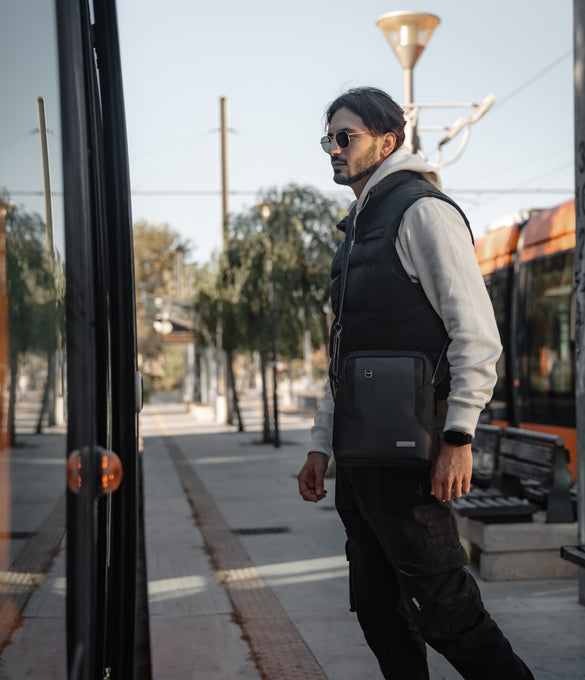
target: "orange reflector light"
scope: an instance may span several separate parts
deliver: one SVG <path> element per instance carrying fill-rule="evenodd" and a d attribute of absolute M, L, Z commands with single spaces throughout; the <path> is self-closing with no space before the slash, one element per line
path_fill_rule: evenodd
<path fill-rule="evenodd" d="M 70 490 L 75 493 L 96 497 L 111 493 L 118 489 L 121 483 L 123 474 L 122 464 L 118 455 L 101 447 L 85 447 L 80 450 L 74 451 L 69 455 L 67 465 L 67 483 Z"/>

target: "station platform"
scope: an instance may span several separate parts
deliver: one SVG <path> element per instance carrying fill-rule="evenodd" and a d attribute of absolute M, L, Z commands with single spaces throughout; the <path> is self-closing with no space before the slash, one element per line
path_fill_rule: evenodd
<path fill-rule="evenodd" d="M 246 394 L 241 401 L 245 432 L 237 432 L 235 427 L 214 424 L 203 409 L 194 411 L 181 404 L 161 403 L 146 406 L 140 420 L 144 446 L 145 519 L 152 665 L 154 680 L 377 680 L 382 677 L 375 659 L 367 647 L 354 614 L 349 612 L 347 563 L 344 552 L 345 533 L 334 509 L 333 480 L 328 480 L 329 496 L 317 505 L 302 502 L 295 478 L 306 457 L 311 419 L 309 415 L 283 411 L 280 418 L 281 447 L 261 443 L 262 428 L 260 405 L 256 394 Z M 486 606 L 538 680 L 585 680 L 585 607 L 578 603 L 577 579 L 486 581 L 477 578 Z M 36 646 L 36 667 L 42 675 L 30 671 L 31 631 L 41 625 L 41 606 L 48 598 L 47 588 L 62 583 L 62 560 L 57 558 L 47 579 L 30 600 L 21 626 L 0 661 L 0 679 L 64 678 L 53 653 L 40 665 Z M 455 680 L 461 677 L 442 657 L 429 649 L 431 680 Z M 53 617 L 59 606 L 51 599 Z"/>
<path fill-rule="evenodd" d="M 253 678 L 279 679 L 379 680 L 382 676 L 348 604 L 348 570 L 344 552 L 345 533 L 334 509 L 334 480 L 328 480 L 329 496 L 318 505 L 303 502 L 298 493 L 296 476 L 306 457 L 311 416 L 283 412 L 280 418 L 282 447 L 260 444 L 262 430 L 260 404 L 249 394 L 241 403 L 246 432 L 212 424 L 199 411 L 197 422 L 178 405 L 148 406 L 144 414 L 147 554 L 151 599 L 151 637 L 154 677 L 171 680 Z M 487 606 L 538 680 L 575 680 L 585 677 L 585 607 L 578 604 L 577 579 L 486 581 L 477 578 Z M 440 655 L 428 649 L 432 680 L 454 680 L 461 677 Z M 165 597 L 153 601 L 159 577 L 170 586 Z M 168 578 L 177 578 L 175 593 Z M 165 502 L 168 512 L 160 513 Z M 166 474 L 160 489 L 155 488 Z"/>

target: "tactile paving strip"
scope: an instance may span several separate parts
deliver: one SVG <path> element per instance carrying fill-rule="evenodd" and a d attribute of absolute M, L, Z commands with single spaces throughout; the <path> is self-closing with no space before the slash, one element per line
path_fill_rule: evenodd
<path fill-rule="evenodd" d="M 279 602 L 255 567 L 246 551 L 224 519 L 212 498 L 172 437 L 166 433 L 163 423 L 159 420 L 159 424 L 167 450 L 177 470 L 198 527 L 202 534 L 219 582 L 225 587 L 233 608 L 236 621 L 241 626 L 262 680 L 327 680 L 326 676 Z"/>
<path fill-rule="evenodd" d="M 12 563 L 8 571 L 0 572 L 0 653 L 10 640 L 13 631 L 21 625 L 23 611 L 29 599 L 38 586 L 45 581 L 47 572 L 53 559 L 60 549 L 65 530 L 66 496 L 63 494 L 43 523 L 22 548 Z"/>

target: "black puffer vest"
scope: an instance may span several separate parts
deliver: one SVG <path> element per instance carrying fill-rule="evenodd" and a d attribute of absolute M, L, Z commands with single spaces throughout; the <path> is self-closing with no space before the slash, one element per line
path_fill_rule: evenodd
<path fill-rule="evenodd" d="M 437 362 L 447 337 L 443 322 L 431 306 L 420 284 L 412 281 L 402 266 L 395 245 L 399 227 L 405 210 L 422 197 L 434 197 L 453 205 L 461 214 L 469 229 L 468 221 L 461 210 L 452 200 L 415 172 L 402 171 L 390 175 L 374 187 L 356 220 L 355 207 L 337 227 L 343 230 L 353 229 L 353 238 L 342 314 L 341 357 L 350 352 L 368 350 L 387 350 L 420 351 L 428 354 L 433 364 Z M 333 260 L 331 293 L 332 305 L 336 320 L 339 314 L 341 275 L 346 240 L 339 247 Z M 449 391 L 449 372 L 445 370 L 436 389 L 437 399 L 445 399 Z"/>

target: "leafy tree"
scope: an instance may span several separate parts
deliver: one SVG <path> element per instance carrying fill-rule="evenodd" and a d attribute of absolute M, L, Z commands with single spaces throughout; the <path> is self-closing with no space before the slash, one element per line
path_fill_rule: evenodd
<path fill-rule="evenodd" d="M 270 206 L 270 214 L 266 225 L 273 247 L 276 317 L 280 351 L 288 358 L 299 356 L 303 329 L 310 330 L 314 348 L 322 344 L 327 347 L 330 318 L 330 274 L 331 260 L 343 235 L 334 228 L 346 210 L 338 201 L 325 197 L 317 191 L 308 187 L 290 185 L 280 192 L 276 190 L 270 190 L 261 198 L 261 202 Z M 298 331 L 295 338 L 291 334 L 291 320 Z"/>
<path fill-rule="evenodd" d="M 265 379 L 265 369 L 273 335 L 277 342 L 279 355 L 285 359 L 290 360 L 301 355 L 304 330 L 309 330 L 314 346 L 327 345 L 330 309 L 329 302 L 329 288 L 331 259 L 341 238 L 334 228 L 344 211 L 339 202 L 326 198 L 313 188 L 290 185 L 281 190 L 271 189 L 261 195 L 257 206 L 231 219 L 230 237 L 221 261 L 218 286 L 222 302 L 223 345 L 226 351 L 247 350 L 258 351 L 261 358 L 264 410 L 264 439 L 268 436 L 269 429 Z"/>
<path fill-rule="evenodd" d="M 222 343 L 226 353 L 233 387 L 233 370 L 231 370 L 231 358 L 235 351 L 258 351 L 260 356 L 264 417 L 263 440 L 266 444 L 271 441 L 266 381 L 266 371 L 267 351 L 270 334 L 269 310 L 266 294 L 266 243 L 262 231 L 258 229 L 253 214 L 236 217 L 233 234 L 222 258 L 218 288 L 221 299 L 221 311 Z"/>
<path fill-rule="evenodd" d="M 239 408 L 239 401 L 233 371 L 233 330 L 225 325 L 230 318 L 229 310 L 233 304 L 226 289 L 218 289 L 218 281 L 220 277 L 220 261 L 213 255 L 211 262 L 201 265 L 195 263 L 188 265 L 189 281 L 189 288 L 194 291 L 195 323 L 194 335 L 196 344 L 205 347 L 214 346 L 224 349 L 226 354 L 226 362 L 228 397 L 231 397 L 231 405 L 228 401 L 228 416 L 231 423 L 234 414 L 237 418 L 240 432 L 244 430 L 244 426 Z"/>
<path fill-rule="evenodd" d="M 8 318 L 10 338 L 10 365 L 11 383 L 9 403 L 9 424 L 12 444 L 15 440 L 14 424 L 16 389 L 19 360 L 28 353 L 45 354 L 47 362 L 47 374 L 37 428 L 39 434 L 42 430 L 43 413 L 49 412 L 51 391 L 54 385 L 55 353 L 62 345 L 64 333 L 64 275 L 62 263 L 47 247 L 45 223 L 38 214 L 25 213 L 15 207 L 7 212 L 6 223 L 7 282 L 8 286 Z"/>
<path fill-rule="evenodd" d="M 176 288 L 177 279 L 176 274 L 177 253 L 189 251 L 189 242 L 181 240 L 180 235 L 167 224 L 154 225 L 142 220 L 134 224 L 134 249 L 138 351 L 142 355 L 144 363 L 144 372 L 148 375 L 150 368 L 161 362 L 161 339 L 152 326 L 160 310 L 156 303 L 178 298 L 180 293 Z"/>
<path fill-rule="evenodd" d="M 218 333 L 221 319 L 222 299 L 217 287 L 219 273 L 219 262 L 214 256 L 211 261 L 202 265 L 195 263 L 188 265 L 188 271 L 189 279 L 188 288 L 194 292 L 195 312 L 195 326 L 194 333 L 196 345 L 204 346 L 217 345 L 221 339 Z"/>
<path fill-rule="evenodd" d="M 222 262 L 221 286 L 224 301 L 231 301 L 235 315 L 223 325 L 232 329 L 234 348 L 240 345 L 256 349 L 268 344 L 271 325 L 269 302 L 270 278 L 274 289 L 272 310 L 280 354 L 287 360 L 301 355 L 303 329 L 310 330 L 314 346 L 327 345 L 330 316 L 329 291 L 331 259 L 342 237 L 334 228 L 345 210 L 339 203 L 322 195 L 312 188 L 289 185 L 282 190 L 272 189 L 260 196 L 258 206 L 233 218 L 228 246 Z M 269 214 L 263 219 L 259 206 L 268 206 Z"/>

